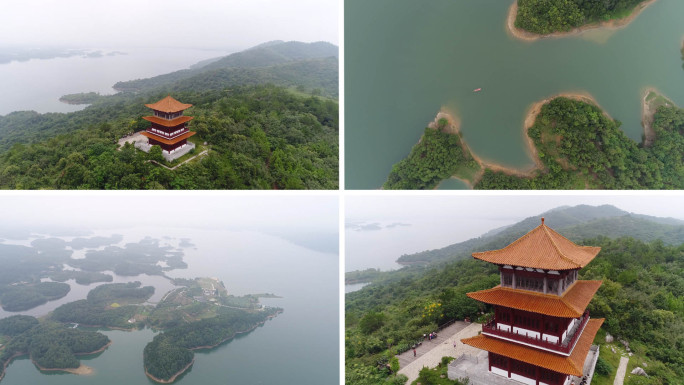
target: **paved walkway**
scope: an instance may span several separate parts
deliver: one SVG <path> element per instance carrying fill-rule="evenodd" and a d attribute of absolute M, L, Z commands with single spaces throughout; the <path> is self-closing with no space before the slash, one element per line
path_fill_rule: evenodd
<path fill-rule="evenodd" d="M 435 368 L 441 361 L 442 357 L 446 356 L 457 357 L 464 353 L 477 354 L 480 350 L 460 343 L 460 339 L 477 335 L 481 328 L 481 324 L 457 321 L 448 327 L 440 331 L 438 337 L 432 341 L 425 340 L 416 350 L 416 357 L 413 357 L 413 351 L 412 349 L 398 356 L 400 367 L 399 374 L 405 374 L 408 378 L 408 384 L 418 378 L 419 371 L 424 367 Z M 456 346 L 454 349 L 454 341 L 456 341 Z"/>
<path fill-rule="evenodd" d="M 169 170 L 174 170 L 186 163 L 187 163 L 197 158 L 208 154 L 208 150 L 205 150 L 200 153 L 192 157 L 173 167 L 169 167 L 155 160 L 149 160 L 148 162 L 154 163 Z"/>
<path fill-rule="evenodd" d="M 629 357 L 621 357 L 615 379 L 613 385 L 623 385 L 626 372 L 627 366 L 629 359 Z"/>
<path fill-rule="evenodd" d="M 140 141 L 147 142 L 147 138 L 138 132 L 137 132 L 133 134 L 132 135 L 121 138 L 118 142 L 118 150 L 121 151 L 121 149 L 127 142 L 133 144 L 136 142 Z"/>

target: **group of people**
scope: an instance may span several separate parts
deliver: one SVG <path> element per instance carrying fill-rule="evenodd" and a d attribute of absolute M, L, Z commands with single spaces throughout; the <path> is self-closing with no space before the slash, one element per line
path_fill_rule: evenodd
<path fill-rule="evenodd" d="M 427 340 L 431 341 L 436 338 L 437 338 L 437 334 L 433 332 L 432 331 L 429 335 L 424 334 L 424 339 L 429 339 Z"/>

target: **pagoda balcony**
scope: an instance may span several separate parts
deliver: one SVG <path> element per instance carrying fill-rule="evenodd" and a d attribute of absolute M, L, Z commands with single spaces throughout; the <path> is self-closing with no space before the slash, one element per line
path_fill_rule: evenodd
<path fill-rule="evenodd" d="M 585 311 L 584 313 L 572 327 L 568 332 L 563 340 L 558 342 L 554 342 L 536 337 L 531 337 L 517 332 L 513 332 L 513 327 L 508 330 L 498 329 L 496 319 L 491 320 L 482 326 L 482 333 L 488 335 L 505 339 L 510 341 L 519 342 L 530 346 L 565 355 L 570 355 L 574 347 L 589 319 L 589 312 Z"/>

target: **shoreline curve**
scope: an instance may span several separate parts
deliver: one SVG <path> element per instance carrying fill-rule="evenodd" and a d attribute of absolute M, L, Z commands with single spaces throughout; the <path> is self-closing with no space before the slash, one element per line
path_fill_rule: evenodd
<path fill-rule="evenodd" d="M 544 165 L 538 155 L 537 149 L 532 139 L 528 136 L 528 131 L 534 124 L 538 116 L 541 112 L 542 107 L 554 99 L 559 97 L 563 97 L 595 105 L 603 111 L 603 115 L 612 120 L 612 117 L 602 108 L 591 94 L 584 92 L 562 92 L 533 103 L 529 106 L 525 115 L 522 128 L 522 133 L 524 137 L 526 148 L 534 163 L 531 167 L 524 169 L 508 166 L 492 161 L 484 159 L 473 152 L 468 146 L 466 141 L 461 137 L 461 144 L 464 150 L 469 152 L 472 158 L 480 165 L 481 169 L 473 179 L 472 183 L 452 175 L 451 177 L 462 181 L 468 185 L 471 189 L 480 181 L 486 169 L 519 177 L 530 177 L 534 176 L 534 172 L 539 171 L 544 169 Z M 451 114 L 443 107 L 437 115 L 433 124 L 442 118 L 446 118 L 450 122 L 460 122 L 459 118 L 449 115 Z M 454 128 L 456 133 L 460 133 L 460 127 Z"/>
<path fill-rule="evenodd" d="M 636 6 L 629 15 L 623 18 L 590 23 L 573 29 L 569 31 L 561 32 L 555 32 L 548 34 L 539 34 L 531 32 L 515 27 L 515 21 L 517 17 L 518 5 L 518 0 L 513 0 L 513 4 L 509 8 L 506 21 L 506 30 L 512 36 L 517 39 L 525 41 L 534 41 L 546 38 L 560 38 L 580 35 L 587 31 L 597 29 L 620 29 L 625 27 L 635 20 L 641 12 L 657 0 L 649 0 Z"/>
<path fill-rule="evenodd" d="M 212 349 L 234 338 L 239 334 L 248 333 L 265 324 L 265 322 L 274 318 L 279 314 L 284 311 L 280 310 L 272 315 L 268 316 L 266 320 L 257 323 L 247 330 L 241 331 L 236 332 L 232 335 L 213 345 L 201 346 L 191 348 L 187 349 L 193 351 L 195 350 Z M 152 380 L 159 383 L 166 384 L 173 383 L 178 377 L 184 373 L 194 364 L 195 358 L 193 357 L 192 361 L 187 365 L 176 373 L 170 378 L 167 380 L 160 379 L 154 376 L 149 373 L 145 366 L 145 374 Z"/>

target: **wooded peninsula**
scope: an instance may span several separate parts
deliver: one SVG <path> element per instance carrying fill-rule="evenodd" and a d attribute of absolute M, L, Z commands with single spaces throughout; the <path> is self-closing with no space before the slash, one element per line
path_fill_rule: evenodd
<path fill-rule="evenodd" d="M 651 89 L 643 97 L 643 121 L 645 132 L 642 142 L 637 143 L 626 136 L 619 128 L 621 123 L 608 117 L 597 105 L 583 97 L 556 97 L 543 104 L 530 127 L 525 127 L 534 155 L 537 159 L 537 167 L 529 171 L 509 170 L 482 162 L 464 145 L 460 134 L 445 133 L 446 119 L 437 128 L 427 128 L 423 137 L 407 158 L 394 165 L 383 189 L 434 189 L 441 180 L 454 176 L 467 182 L 476 189 L 684 189 L 684 111 L 669 100 Z"/>
<path fill-rule="evenodd" d="M 194 350 L 214 348 L 239 334 L 248 333 L 280 313 L 283 309 L 260 306 L 258 299 L 260 294 L 237 297 L 228 294 L 223 283 L 213 278 L 174 280 L 180 286 L 166 294 L 158 304 L 153 305 L 146 302 L 155 291 L 151 286 L 142 287 L 140 282 L 108 284 L 97 286 L 88 293 L 87 299 L 61 305 L 44 320 L 40 321 L 34 317 L 18 315 L 0 319 L 0 338 L 7 341 L 6 345 L 0 348 L 1 379 L 6 368 L 14 358 L 27 354 L 40 370 L 58 370 L 72 372 L 81 365 L 75 355 L 90 354 L 104 350 L 111 341 L 99 332 L 77 329 L 82 326 L 130 330 L 149 326 L 163 330 L 144 348 L 143 355 L 145 374 L 153 380 L 162 383 L 171 383 L 192 366 L 194 359 Z"/>

